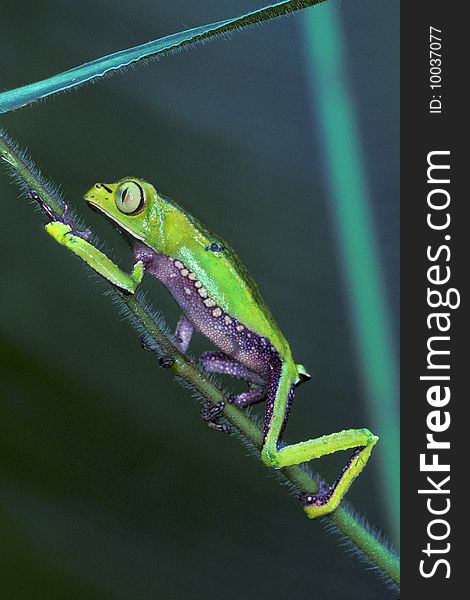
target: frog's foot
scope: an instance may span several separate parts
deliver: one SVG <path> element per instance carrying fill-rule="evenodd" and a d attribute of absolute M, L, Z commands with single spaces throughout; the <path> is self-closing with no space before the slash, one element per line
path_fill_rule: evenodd
<path fill-rule="evenodd" d="M 143 337 L 140 338 L 141 348 L 144 350 L 149 352 L 153 352 L 154 351 L 154 347 Z"/>
<path fill-rule="evenodd" d="M 202 405 L 201 411 L 200 413 L 203 420 L 209 423 L 210 422 L 215 421 L 220 418 L 223 414 L 225 403 L 224 401 L 215 404 L 209 401 L 204 401 Z"/>
<path fill-rule="evenodd" d="M 319 483 L 319 487 L 318 492 L 314 493 L 307 493 L 299 495 L 299 499 L 301 502 L 303 507 L 316 506 L 322 506 L 327 503 L 331 496 L 334 490 L 334 486 L 331 486 L 322 480 Z"/>
<path fill-rule="evenodd" d="M 173 365 L 174 361 L 173 357 L 166 355 L 165 356 L 161 356 L 159 359 L 159 363 L 160 367 L 165 368 L 171 368 Z"/>
<path fill-rule="evenodd" d="M 239 394 L 231 396 L 232 395 L 227 395 L 225 399 L 227 402 L 235 405 L 241 409 L 243 409 L 247 407 L 261 402 L 265 400 L 265 391 L 264 387 L 255 387 L 247 390 Z"/>
<path fill-rule="evenodd" d="M 42 211 L 46 214 L 47 218 L 51 221 L 62 221 L 62 217 L 53 212 L 49 205 L 44 202 L 39 195 L 35 189 L 29 189 L 27 193 L 28 199 L 32 200 L 38 204 Z"/>
<path fill-rule="evenodd" d="M 223 415 L 223 412 L 225 404 L 223 401 L 216 404 L 208 401 L 204 401 L 201 410 L 201 417 L 207 424 L 212 429 L 226 433 L 230 432 L 229 426 L 227 424 L 218 422 L 219 418 Z"/>
<path fill-rule="evenodd" d="M 85 240 L 86 241 L 90 241 L 92 237 L 92 233 L 90 229 L 87 229 L 83 231 L 74 229 L 76 230 L 73 230 L 74 234 L 75 235 Z"/>
<path fill-rule="evenodd" d="M 45 214 L 49 222 L 58 222 L 71 226 L 71 231 L 74 235 L 83 239 L 88 242 L 92 236 L 92 232 L 88 229 L 80 231 L 73 228 L 72 223 L 71 212 L 67 204 L 63 203 L 64 209 L 62 215 L 55 213 L 49 205 L 42 200 L 37 191 L 33 189 L 29 189 L 27 193 L 28 198 L 36 202 Z"/>
<path fill-rule="evenodd" d="M 230 433 L 230 429 L 228 425 L 226 424 L 221 424 L 216 422 L 210 421 L 207 423 L 209 427 L 215 430 L 228 434 Z"/>
<path fill-rule="evenodd" d="M 371 446 L 367 447 L 359 447 L 355 448 L 348 462 L 332 486 L 330 486 L 320 481 L 319 490 L 316 494 L 310 493 L 304 494 L 301 499 L 304 510 L 309 518 L 314 518 L 328 514 L 337 508 L 352 482 L 362 469 L 368 457 L 362 459 L 362 453 L 365 451 L 370 454 L 373 446 L 378 438 L 376 438 Z"/>

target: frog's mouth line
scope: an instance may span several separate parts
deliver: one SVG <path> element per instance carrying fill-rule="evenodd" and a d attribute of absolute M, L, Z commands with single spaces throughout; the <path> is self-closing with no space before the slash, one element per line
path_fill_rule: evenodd
<path fill-rule="evenodd" d="M 121 222 L 117 220 L 114 216 L 104 209 L 99 205 L 95 203 L 91 200 L 85 197 L 85 199 L 89 206 L 91 210 L 99 214 L 103 214 L 112 221 L 120 233 L 124 231 L 131 235 L 132 237 L 141 241 L 145 241 L 145 238 L 139 235 L 135 232 L 128 228 Z"/>

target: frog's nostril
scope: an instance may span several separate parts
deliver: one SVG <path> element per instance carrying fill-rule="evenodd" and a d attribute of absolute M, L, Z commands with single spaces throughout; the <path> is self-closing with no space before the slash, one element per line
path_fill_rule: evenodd
<path fill-rule="evenodd" d="M 97 183 L 95 185 L 96 190 L 97 189 L 101 189 L 101 184 Z"/>

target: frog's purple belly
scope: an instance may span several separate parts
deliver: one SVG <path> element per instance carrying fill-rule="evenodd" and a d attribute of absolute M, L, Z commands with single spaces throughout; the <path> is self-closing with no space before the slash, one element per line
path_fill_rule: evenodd
<path fill-rule="evenodd" d="M 259 335 L 219 307 L 193 273 L 180 261 L 158 253 L 137 241 L 134 245 L 135 258 L 144 262 L 145 268 L 165 285 L 181 308 L 185 315 L 201 333 L 232 358 L 263 377 L 266 403 L 263 436 L 264 440 L 268 432 L 274 408 L 274 404 L 282 369 L 282 362 L 278 352 L 265 337 Z M 294 384 L 292 384 L 285 408 L 285 419 L 279 435 L 281 439 L 294 396 Z"/>
<path fill-rule="evenodd" d="M 280 371 L 280 359 L 279 354 L 266 338 L 262 337 L 229 314 L 213 300 L 202 284 L 190 270 L 180 261 L 155 252 L 142 243 L 133 249 L 136 259 L 143 260 L 146 270 L 154 275 L 165 285 L 181 308 L 184 313 L 197 329 L 223 351 L 252 370 L 269 379 L 274 375 L 273 371 Z"/>

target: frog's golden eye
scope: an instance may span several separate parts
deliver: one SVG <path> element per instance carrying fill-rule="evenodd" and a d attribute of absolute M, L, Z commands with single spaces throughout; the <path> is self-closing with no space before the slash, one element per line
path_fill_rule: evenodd
<path fill-rule="evenodd" d="M 133 215 L 137 214 L 143 210 L 145 203 L 145 193 L 141 186 L 135 182 L 131 181 L 127 181 L 121 185 L 117 191 L 115 202 L 118 209 L 122 212 L 128 215 Z"/>

